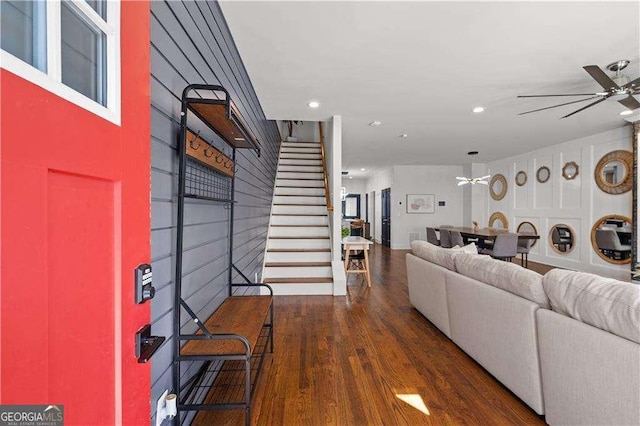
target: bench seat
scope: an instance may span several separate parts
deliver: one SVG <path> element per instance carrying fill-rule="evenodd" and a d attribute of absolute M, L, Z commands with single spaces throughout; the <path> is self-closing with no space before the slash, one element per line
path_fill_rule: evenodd
<path fill-rule="evenodd" d="M 221 334 L 233 334 L 245 337 L 250 344 L 250 354 L 252 354 L 255 348 L 262 329 L 267 319 L 272 303 L 272 296 L 232 296 L 227 298 L 205 322 L 204 326 L 212 335 Z M 180 356 L 224 355 L 245 354 L 246 350 L 245 346 L 241 341 L 234 339 L 212 340 L 207 339 L 203 340 L 188 340 L 181 349 Z M 197 335 L 203 335 L 202 331 L 198 330 Z"/>

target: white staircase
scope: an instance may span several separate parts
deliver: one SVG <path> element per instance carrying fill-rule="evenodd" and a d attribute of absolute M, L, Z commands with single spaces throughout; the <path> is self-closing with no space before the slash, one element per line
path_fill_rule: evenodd
<path fill-rule="evenodd" d="M 325 196 L 323 168 L 320 144 L 312 142 L 282 142 L 276 180 L 275 191 L 268 236 L 263 276 L 263 282 L 272 286 L 275 295 L 333 295 L 333 282 L 331 262 L 330 234 Z"/>

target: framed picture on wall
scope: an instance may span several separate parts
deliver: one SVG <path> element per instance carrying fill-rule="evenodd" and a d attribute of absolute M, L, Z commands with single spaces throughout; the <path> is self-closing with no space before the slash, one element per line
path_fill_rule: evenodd
<path fill-rule="evenodd" d="M 435 213 L 435 194 L 407 194 L 406 199 L 406 209 L 407 213 L 414 214 Z"/>

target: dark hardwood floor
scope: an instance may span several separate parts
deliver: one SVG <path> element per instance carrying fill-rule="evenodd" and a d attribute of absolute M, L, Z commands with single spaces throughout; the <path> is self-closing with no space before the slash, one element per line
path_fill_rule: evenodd
<path fill-rule="evenodd" d="M 275 298 L 275 353 L 267 357 L 253 400 L 252 425 L 392 425 L 467 424 L 471 425 L 504 424 L 544 424 L 543 420 L 446 337 L 409 304 L 404 250 L 392 250 L 377 244 L 371 250 L 372 287 L 368 288 L 359 276 L 349 276 L 347 297 L 317 296 L 280 296 Z M 201 413 L 193 424 L 243 424 L 243 410 Z"/>

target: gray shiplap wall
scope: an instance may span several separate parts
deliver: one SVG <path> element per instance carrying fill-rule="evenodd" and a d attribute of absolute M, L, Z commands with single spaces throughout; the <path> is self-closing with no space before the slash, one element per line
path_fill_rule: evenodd
<path fill-rule="evenodd" d="M 261 271 L 276 170 L 280 136 L 275 122 L 266 120 L 218 4 L 212 1 L 151 1 L 151 66 L 152 222 L 151 237 L 154 284 L 157 291 L 152 303 L 152 327 L 154 334 L 166 336 L 167 340 L 152 359 L 152 412 L 158 398 L 165 389 L 176 391 L 172 380 L 173 286 L 175 269 L 178 155 L 177 148 L 180 114 L 180 96 L 185 86 L 196 83 L 219 84 L 229 91 L 232 99 L 261 144 L 262 157 L 249 150 L 238 150 L 236 156 L 238 170 L 236 176 L 234 236 L 234 263 L 250 278 Z M 183 297 L 204 321 L 227 295 L 229 211 L 220 204 L 187 199 L 185 206 L 183 273 Z M 194 117 L 190 117 L 190 126 L 229 156 L 232 150 Z M 186 332 L 190 326 L 187 314 L 183 310 L 181 322 Z"/>

